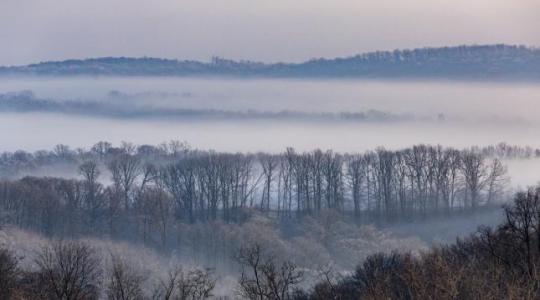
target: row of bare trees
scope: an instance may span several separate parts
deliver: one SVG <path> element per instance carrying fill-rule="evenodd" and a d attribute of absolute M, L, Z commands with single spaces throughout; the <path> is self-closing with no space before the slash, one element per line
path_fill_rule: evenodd
<path fill-rule="evenodd" d="M 274 212 L 281 216 L 291 216 L 295 214 L 313 214 L 325 209 L 352 211 L 359 217 L 363 214 L 390 219 L 443 212 L 448 213 L 457 209 L 476 210 L 479 206 L 494 204 L 502 195 L 507 182 L 506 169 L 498 158 L 490 159 L 476 149 L 459 150 L 437 146 L 420 145 L 398 151 L 380 149 L 362 154 L 339 154 L 328 151 L 315 150 L 311 152 L 297 153 L 291 148 L 278 155 L 260 153 L 255 155 L 216 153 L 187 153 L 173 162 L 159 165 L 144 163 L 136 156 L 125 153 L 118 155 L 108 162 L 107 166 L 112 176 L 114 190 L 121 194 L 124 209 L 128 209 L 136 203 L 137 194 L 149 187 L 164 190 L 172 199 L 176 218 L 186 220 L 192 223 L 198 220 L 215 220 L 219 216 L 228 222 L 241 220 L 240 212 L 246 208 L 256 208 L 265 212 Z M 88 172 L 84 172 L 87 182 L 95 181 Z"/>
<path fill-rule="evenodd" d="M 137 146 L 133 144 L 125 142 L 118 146 L 114 146 L 110 143 L 101 141 L 97 143 L 89 149 L 83 149 L 81 148 L 73 149 L 66 145 L 56 145 L 53 150 L 42 150 L 31 152 L 20 150 L 12 152 L 0 152 L 0 177 L 13 178 L 26 174 L 57 168 L 61 168 L 68 169 L 73 166 L 77 166 L 86 161 L 90 160 L 98 162 L 105 163 L 110 161 L 120 154 L 125 153 L 136 156 L 143 161 L 147 161 L 159 164 L 176 162 L 175 161 L 186 154 L 195 152 L 202 153 L 201 151 L 191 149 L 187 143 L 178 141 L 173 141 L 155 146 L 153 145 L 143 145 Z M 488 158 L 511 159 L 530 159 L 540 157 L 540 149 L 499 143 L 499 144 L 482 147 L 477 147 L 473 150 Z"/>
<path fill-rule="evenodd" d="M 289 148 L 283 154 L 238 154 L 186 151 L 172 161 L 145 161 L 132 150 L 126 149 L 105 161 L 86 160 L 78 169 L 81 179 L 67 179 L 44 177 L 26 177 L 19 180 L 0 180 L 0 222 L 39 231 L 48 235 L 59 234 L 70 236 L 92 233 L 116 235 L 135 231 L 144 239 L 157 234 L 164 245 L 167 240 L 167 233 L 178 224 L 222 220 L 226 222 L 242 222 L 248 218 L 253 210 L 283 219 L 306 215 L 315 215 L 324 210 L 332 210 L 355 216 L 357 220 L 369 222 L 419 218 L 440 214 L 450 214 L 456 211 L 471 211 L 494 204 L 503 197 L 508 181 L 504 165 L 497 159 L 489 159 L 475 149 L 459 150 L 437 146 L 420 145 L 398 151 L 380 149 L 362 154 L 339 154 L 329 151 L 317 150 L 300 154 Z"/>

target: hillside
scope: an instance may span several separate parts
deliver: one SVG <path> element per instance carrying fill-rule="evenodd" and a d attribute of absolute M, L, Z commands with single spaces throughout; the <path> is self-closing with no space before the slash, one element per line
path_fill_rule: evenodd
<path fill-rule="evenodd" d="M 210 63 L 195 61 L 152 58 L 142 58 L 112 57 L 37 63 L 25 66 L 0 67 L 0 75 L 9 76 L 19 75 L 32 76 L 62 76 L 85 75 L 128 76 L 207 76 L 309 78 L 316 77 L 337 78 L 341 77 L 360 78 L 405 78 L 496 79 L 527 79 L 536 80 L 540 79 L 540 50 L 521 46 L 496 45 L 466 46 L 371 52 L 350 57 L 330 59 L 316 59 L 301 63 L 283 63 L 269 64 L 245 61 L 233 61 L 214 57 Z"/>

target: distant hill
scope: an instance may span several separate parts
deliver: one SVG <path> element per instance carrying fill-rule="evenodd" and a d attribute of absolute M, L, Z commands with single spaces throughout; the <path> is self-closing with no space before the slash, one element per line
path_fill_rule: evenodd
<path fill-rule="evenodd" d="M 141 58 L 111 57 L 38 63 L 25 66 L 7 67 L 0 67 L 0 75 L 64 76 L 83 75 L 118 76 L 223 76 L 242 77 L 343 78 L 431 78 L 504 80 L 505 79 L 527 79 L 536 80 L 540 79 L 540 49 L 530 48 L 522 46 L 496 45 L 485 45 L 481 46 L 465 46 L 372 52 L 344 58 L 326 59 L 316 59 L 301 63 L 283 63 L 269 64 L 245 61 L 235 61 L 217 58 L 208 63 L 196 61 L 149 58 Z"/>

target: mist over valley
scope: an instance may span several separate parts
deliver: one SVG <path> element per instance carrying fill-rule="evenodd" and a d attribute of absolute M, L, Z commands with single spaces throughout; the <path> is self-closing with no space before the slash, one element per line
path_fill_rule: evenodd
<path fill-rule="evenodd" d="M 238 300 L 540 299 L 540 25 L 538 0 L 458 0 L 450 2 L 425 0 L 196 1 L 86 0 L 0 0 L 0 253 L 0 300 Z"/>

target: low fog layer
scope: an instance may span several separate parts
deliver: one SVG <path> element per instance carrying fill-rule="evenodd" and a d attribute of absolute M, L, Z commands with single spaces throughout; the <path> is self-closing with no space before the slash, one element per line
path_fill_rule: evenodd
<path fill-rule="evenodd" d="M 74 148 L 81 147 L 89 148 L 95 141 L 106 140 L 118 145 L 122 140 L 140 144 L 157 144 L 169 140 L 185 140 L 195 148 L 234 152 L 252 152 L 265 151 L 277 153 L 290 146 L 303 150 L 311 150 L 316 148 L 331 149 L 341 152 L 349 152 L 362 151 L 382 146 L 393 149 L 420 143 L 437 144 L 462 148 L 472 145 L 490 145 L 505 141 L 512 144 L 540 147 L 536 127 L 526 126 L 480 125 L 476 126 L 448 123 L 395 123 L 383 124 L 377 123 L 359 124 L 339 123 L 335 124 L 259 121 L 231 122 L 221 121 L 191 122 L 175 122 L 159 120 L 144 121 L 138 120 L 118 120 L 56 114 L 24 113 L 7 113 L 0 116 L 0 137 L 3 142 L 0 146 L 0 150 L 14 151 L 19 149 L 36 150 L 49 148 L 56 144 L 66 144 Z"/>
<path fill-rule="evenodd" d="M 505 119 L 521 119 L 532 121 L 540 118 L 540 112 L 529 109 L 540 95 L 540 87 L 534 84 L 518 83 L 484 83 L 417 81 L 322 80 L 241 80 L 170 78 L 101 78 L 19 78 L 3 79 L 0 83 L 0 93 L 16 92 L 26 90 L 32 90 L 38 98 L 64 100 L 98 100 L 142 106 L 194 109 L 280 111 L 287 110 L 306 112 L 324 112 L 365 111 L 371 109 L 396 113 L 413 113 L 423 115 L 434 115 L 442 113 L 448 116 L 475 117 L 497 117 Z"/>
<path fill-rule="evenodd" d="M 520 145 L 540 146 L 537 133 L 540 127 L 540 111 L 533 109 L 540 94 L 540 88 L 527 84 L 494 83 L 366 81 L 237 80 L 160 78 L 94 78 L 12 79 L 0 81 L 0 95 L 31 89 L 36 98 L 62 104 L 68 102 L 81 107 L 76 115 L 66 110 L 61 114 L 33 112 L 23 113 L 7 112 L 1 113 L 0 126 L 1 150 L 37 150 L 61 143 L 75 147 L 88 147 L 97 140 L 106 140 L 116 143 L 124 140 L 140 144 L 156 144 L 166 140 L 184 140 L 197 148 L 227 151 L 265 151 L 278 152 L 289 146 L 302 150 L 311 150 L 318 147 L 343 152 L 361 151 L 381 146 L 397 148 L 419 143 L 439 144 L 460 147 L 494 144 L 502 141 Z M 283 111 L 295 111 L 298 115 L 278 120 L 259 119 L 237 120 L 232 117 L 227 120 L 197 118 L 186 121 L 173 120 L 156 117 L 150 120 L 118 118 L 109 115 L 105 120 L 95 115 L 81 115 L 85 108 L 93 105 L 103 109 L 113 107 L 125 112 L 148 114 L 156 111 L 163 112 L 232 113 L 232 115 L 251 111 L 276 117 Z M 392 120 L 397 117 L 404 122 L 360 123 L 296 122 L 299 117 L 371 112 L 382 112 Z"/>
<path fill-rule="evenodd" d="M 143 97 L 166 97 L 168 94 L 144 94 L 126 95 L 116 91 L 109 92 L 112 101 L 76 101 L 72 100 L 58 101 L 36 98 L 32 91 L 20 91 L 22 92 L 0 94 L 0 112 L 6 112 L 25 113 L 29 112 L 46 113 L 57 113 L 61 114 L 126 119 L 157 119 L 173 121 L 211 121 L 220 120 L 241 122 L 256 120 L 310 122 L 397 122 L 421 120 L 428 121 L 430 119 L 418 119 L 411 115 L 396 115 L 374 110 L 362 112 L 318 113 L 312 113 L 284 110 L 279 112 L 267 111 L 259 111 L 250 109 L 246 111 L 236 111 L 213 109 L 200 109 L 165 107 L 155 107 L 151 103 L 139 107 L 135 101 Z M 445 117 L 439 115 L 440 122 Z"/>

